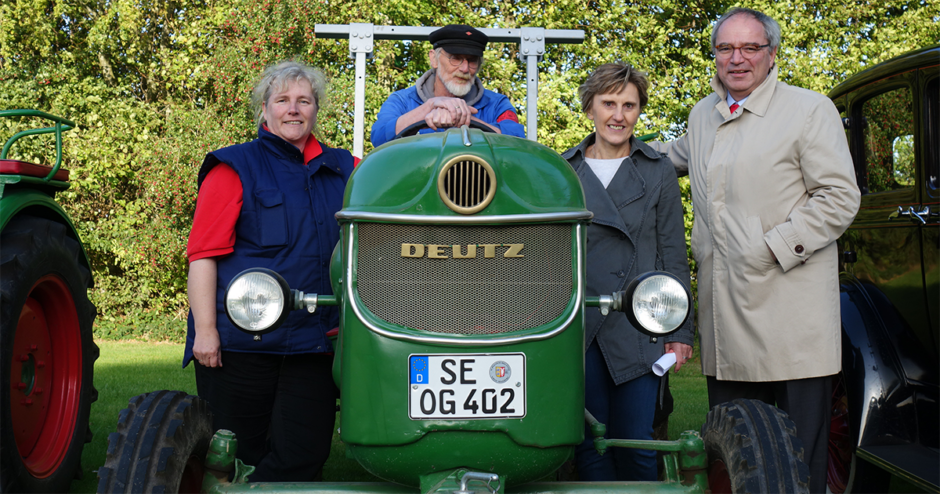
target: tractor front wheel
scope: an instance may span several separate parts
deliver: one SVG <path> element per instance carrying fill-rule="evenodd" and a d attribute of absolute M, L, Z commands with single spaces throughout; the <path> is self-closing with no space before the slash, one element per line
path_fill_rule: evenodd
<path fill-rule="evenodd" d="M 90 405 L 98 397 L 93 385 L 93 367 L 99 353 L 91 335 L 95 309 L 86 296 L 91 281 L 90 271 L 82 264 L 80 244 L 68 235 L 66 225 L 41 217 L 21 215 L 10 220 L 0 238 L 0 404 L 0 492 L 67 492 L 72 480 L 81 473 L 80 461 L 84 443 L 90 440 L 89 417 Z"/>
<path fill-rule="evenodd" d="M 716 406 L 708 413 L 702 434 L 708 459 L 708 477 L 709 487 L 713 493 L 753 493 L 772 492 L 809 493 L 809 469 L 802 460 L 802 445 L 795 435 L 795 426 L 783 411 L 760 401 L 739 399 Z"/>
<path fill-rule="evenodd" d="M 204 464 L 213 432 L 212 417 L 207 402 L 198 397 L 178 391 L 156 391 L 132 398 L 128 407 L 120 412 L 117 431 L 109 435 L 105 465 L 99 469 L 97 493 L 197 493 L 201 491 L 204 472 Z"/>

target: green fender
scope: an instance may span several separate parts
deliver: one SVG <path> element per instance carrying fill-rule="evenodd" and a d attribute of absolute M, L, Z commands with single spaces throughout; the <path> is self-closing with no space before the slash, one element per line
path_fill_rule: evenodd
<path fill-rule="evenodd" d="M 8 187 L 3 192 L 0 201 L 0 232 L 4 229 L 13 217 L 25 213 L 50 219 L 66 225 L 71 235 L 79 242 L 81 249 L 81 263 L 91 271 L 90 260 L 76 228 L 65 210 L 48 194 L 35 189 L 13 189 Z"/>

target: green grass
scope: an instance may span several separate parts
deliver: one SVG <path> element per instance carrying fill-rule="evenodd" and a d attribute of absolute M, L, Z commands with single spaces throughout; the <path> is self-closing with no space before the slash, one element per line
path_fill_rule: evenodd
<path fill-rule="evenodd" d="M 90 421 L 94 436 L 91 443 L 86 444 L 82 458 L 84 479 L 73 481 L 71 488 L 72 493 L 95 493 L 97 486 L 97 470 L 105 461 L 108 435 L 116 430 L 118 414 L 128 403 L 129 399 L 140 394 L 163 389 L 179 390 L 196 395 L 195 379 L 192 366 L 181 369 L 183 345 L 172 343 L 155 343 L 131 341 L 110 341 L 98 340 L 101 355 L 95 366 L 95 385 L 99 393 L 98 401 L 92 405 Z M 344 446 L 334 434 L 331 456 L 324 468 L 324 480 L 380 481 L 367 472 L 356 462 L 346 458 Z"/>
<path fill-rule="evenodd" d="M 701 373 L 701 368 L 698 344 L 696 342 L 692 358 L 677 374 L 674 369 L 670 371 L 669 383 L 674 401 L 674 409 L 669 418 L 669 440 L 678 439 L 679 434 L 687 430 L 700 431 L 708 410 L 708 403 L 705 377 Z"/>
<path fill-rule="evenodd" d="M 127 406 L 129 399 L 137 395 L 161 389 L 181 390 L 195 395 L 196 391 L 192 365 L 185 369 L 180 368 L 184 345 L 171 343 L 154 343 L 131 341 L 112 341 L 98 340 L 101 354 L 95 368 L 95 385 L 99 393 L 99 400 L 91 406 L 91 426 L 94 436 L 92 442 L 86 445 L 83 455 L 84 479 L 72 482 L 71 491 L 77 493 L 92 493 L 96 491 L 97 483 L 96 471 L 105 461 L 108 434 L 115 431 L 119 412 Z M 670 439 L 674 439 L 684 430 L 699 430 L 707 411 L 707 398 L 704 378 L 700 375 L 697 353 L 690 364 L 678 374 L 673 373 L 669 379 L 675 402 L 674 412 L 670 417 Z M 378 481 L 356 462 L 346 458 L 344 446 L 334 434 L 331 456 L 324 468 L 324 479 L 330 481 Z"/>
<path fill-rule="evenodd" d="M 192 394 L 196 393 L 193 368 L 181 369 L 182 344 L 103 340 L 97 342 L 101 349 L 101 356 L 96 365 L 95 384 L 99 392 L 99 400 L 91 406 L 91 425 L 94 436 L 92 442 L 86 445 L 83 454 L 84 478 L 73 482 L 71 488 L 73 493 L 95 493 L 97 485 L 96 470 L 104 464 L 108 435 L 115 430 L 119 411 L 126 407 L 129 399 L 140 394 L 162 389 L 181 390 Z M 674 410 L 669 420 L 669 439 L 676 439 L 681 432 L 687 430 L 699 430 L 707 413 L 707 394 L 705 380 L 701 373 L 697 346 L 692 361 L 679 373 L 670 373 L 670 385 L 674 399 Z M 346 458 L 344 446 L 334 434 L 331 456 L 324 468 L 324 481 L 380 481 L 363 469 L 357 462 Z M 893 478 L 890 492 L 923 492 L 898 478 Z"/>
<path fill-rule="evenodd" d="M 127 406 L 129 399 L 140 394 L 163 389 L 180 390 L 196 394 L 195 381 L 192 367 L 181 369 L 183 345 L 164 343 L 97 341 L 101 354 L 95 366 L 95 385 L 99 393 L 98 401 L 92 404 L 90 422 L 94 436 L 91 443 L 85 445 L 82 460 L 84 479 L 72 481 L 71 492 L 92 493 L 96 491 L 97 483 L 96 471 L 105 461 L 108 435 L 116 429 L 118 413 Z"/>

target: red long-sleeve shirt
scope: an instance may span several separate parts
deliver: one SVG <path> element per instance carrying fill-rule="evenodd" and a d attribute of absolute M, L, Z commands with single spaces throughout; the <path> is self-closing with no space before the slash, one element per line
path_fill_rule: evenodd
<path fill-rule="evenodd" d="M 199 259 L 224 256 L 233 252 L 235 241 L 235 227 L 241 211 L 243 199 L 243 190 L 240 176 L 229 166 L 221 162 L 208 173 L 199 190 L 193 224 L 187 246 L 187 255 L 190 263 Z M 320 143 L 311 135 L 304 147 L 304 162 L 308 163 L 322 153 Z M 359 158 L 354 157 L 354 166 L 359 165 Z"/>

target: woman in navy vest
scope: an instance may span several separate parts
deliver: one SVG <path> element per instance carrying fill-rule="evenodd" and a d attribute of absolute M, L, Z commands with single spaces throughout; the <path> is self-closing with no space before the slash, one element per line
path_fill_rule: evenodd
<path fill-rule="evenodd" d="M 315 138 L 318 108 L 324 97 L 325 81 L 320 71 L 296 62 L 283 62 L 265 70 L 252 98 L 259 124 L 258 139 L 208 153 L 198 175 L 199 195 L 187 251 L 190 262 L 188 293 L 191 308 L 183 366 L 194 360 L 198 395 L 208 401 L 214 417 L 214 427 L 232 430 L 239 440 L 238 458 L 257 468 L 250 481 L 309 481 L 317 478 L 329 454 L 338 392 L 331 376 L 333 350 L 325 332 L 337 326 L 338 314 L 327 307 L 313 313 L 294 311 L 282 327 L 258 340 L 236 329 L 225 316 L 223 301 L 224 289 L 236 274 L 249 267 L 267 267 L 281 274 L 291 286 L 322 294 L 332 294 L 329 278 L 329 260 L 340 233 L 334 215 L 341 207 L 345 185 L 355 164 L 350 152 L 325 146 Z"/>
<path fill-rule="evenodd" d="M 584 189 L 587 208 L 595 214 L 587 232 L 586 272 L 587 276 L 586 295 L 595 296 L 624 290 L 627 283 L 638 275 L 651 270 L 665 270 L 677 276 L 689 287 L 690 276 L 684 236 L 683 212 L 677 176 L 671 161 L 633 136 L 634 128 L 647 101 L 648 82 L 645 74 L 622 62 L 600 66 L 579 88 L 582 110 L 593 123 L 595 131 L 563 155 L 577 172 Z M 585 317 L 585 407 L 600 421 L 606 424 L 609 439 L 651 439 L 657 391 L 661 381 L 651 370 L 652 364 L 666 352 L 677 353 L 677 370 L 692 356 L 692 316 L 679 331 L 655 343 L 632 327 L 620 312 L 604 316 L 598 311 L 587 311 Z M 656 453 L 648 450 L 616 448 L 603 457 L 596 453 L 590 431 L 586 429 L 585 441 L 575 450 L 579 479 L 591 481 L 657 481 Z"/>

